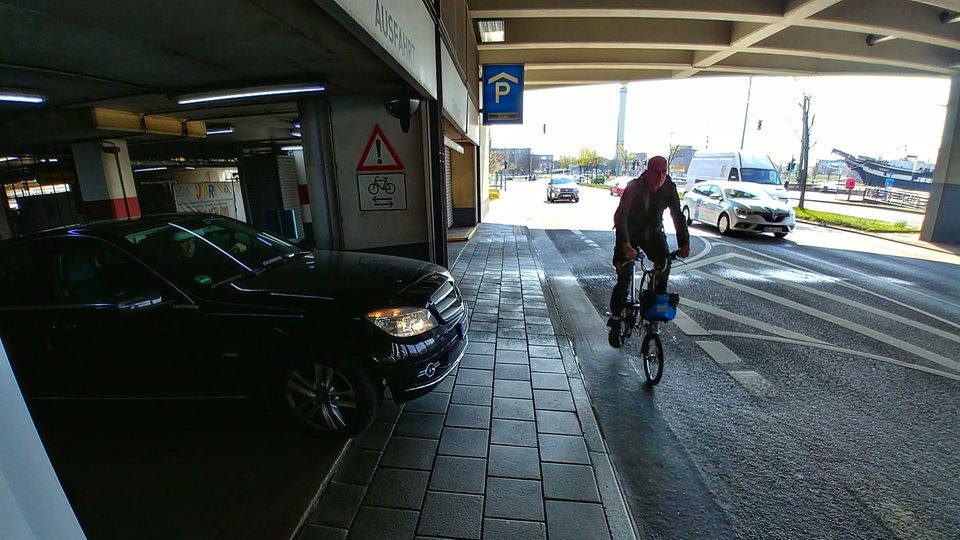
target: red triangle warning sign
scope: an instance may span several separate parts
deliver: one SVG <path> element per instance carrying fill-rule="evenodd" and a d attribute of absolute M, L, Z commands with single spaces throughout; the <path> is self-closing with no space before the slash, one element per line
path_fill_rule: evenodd
<path fill-rule="evenodd" d="M 390 171 L 403 170 L 405 168 L 394 150 L 387 140 L 382 130 L 379 125 L 375 125 L 370 137 L 363 151 L 359 162 L 357 166 L 357 171 Z"/>

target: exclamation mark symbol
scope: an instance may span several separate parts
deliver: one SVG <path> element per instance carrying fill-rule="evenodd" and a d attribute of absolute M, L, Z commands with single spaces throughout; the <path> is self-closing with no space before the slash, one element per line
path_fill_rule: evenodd
<path fill-rule="evenodd" d="M 375 140 L 377 156 L 377 162 L 378 164 L 382 164 L 383 162 L 382 158 L 381 141 L 379 138 L 375 139 Z"/>

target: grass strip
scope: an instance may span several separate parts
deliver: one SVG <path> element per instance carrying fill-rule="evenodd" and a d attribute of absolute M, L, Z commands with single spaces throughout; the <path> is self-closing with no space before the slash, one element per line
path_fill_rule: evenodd
<path fill-rule="evenodd" d="M 880 220 L 861 218 L 840 214 L 799 208 L 795 208 L 797 219 L 825 225 L 835 226 L 870 232 L 884 233 L 897 232 L 920 232 L 919 228 L 908 225 L 906 221 L 889 222 Z"/>

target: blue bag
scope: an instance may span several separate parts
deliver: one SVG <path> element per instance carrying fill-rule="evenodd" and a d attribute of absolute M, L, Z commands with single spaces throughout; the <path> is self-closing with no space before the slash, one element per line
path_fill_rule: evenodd
<path fill-rule="evenodd" d="M 641 315 L 644 320 L 663 322 L 673 320 L 676 315 L 676 307 L 679 302 L 679 296 L 676 292 L 667 294 L 651 295 L 644 294 L 642 304 Z"/>

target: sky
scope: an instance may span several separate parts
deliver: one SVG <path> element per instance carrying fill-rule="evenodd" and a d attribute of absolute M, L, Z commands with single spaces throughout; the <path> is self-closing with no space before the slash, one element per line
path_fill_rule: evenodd
<path fill-rule="evenodd" d="M 668 155 L 670 145 L 686 145 L 715 152 L 738 150 L 742 143 L 745 151 L 768 154 L 778 165 L 799 157 L 803 95 L 811 96 L 810 116 L 812 120 L 810 163 L 815 164 L 818 159 L 840 159 L 832 150 L 884 159 L 901 159 L 910 154 L 925 162 L 935 163 L 941 139 L 950 87 L 950 78 L 835 76 L 807 77 L 716 77 L 628 83 L 624 143 L 626 152 Z M 555 160 L 564 155 L 577 157 L 584 146 L 611 160 L 616 152 L 620 84 L 524 91 L 523 125 L 491 125 L 492 148 L 531 148 L 534 154 L 552 154 Z"/>

